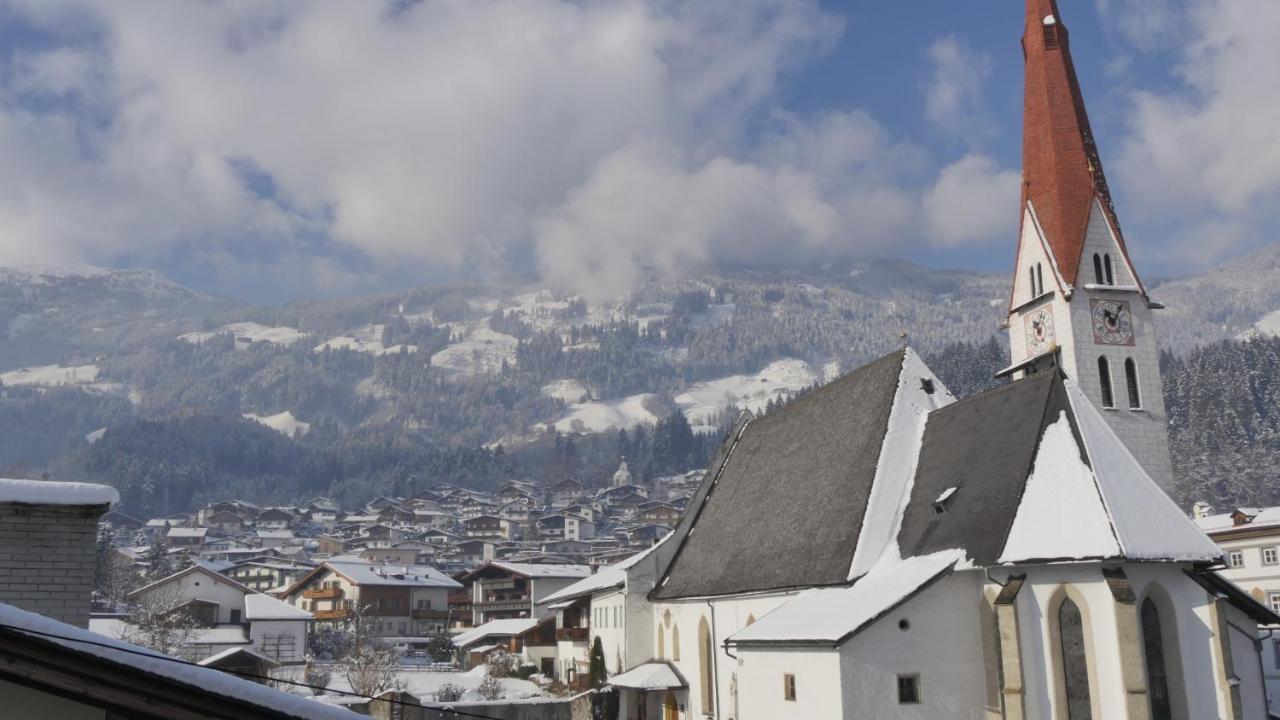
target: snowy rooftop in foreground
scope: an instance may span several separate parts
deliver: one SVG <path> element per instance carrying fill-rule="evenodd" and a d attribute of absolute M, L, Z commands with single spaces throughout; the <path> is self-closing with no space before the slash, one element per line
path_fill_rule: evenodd
<path fill-rule="evenodd" d="M 455 646 L 461 648 L 489 637 L 513 636 L 525 633 L 537 626 L 541 620 L 536 618 L 520 618 L 512 619 L 493 620 L 477 627 L 463 632 L 453 637 L 452 641 Z"/>
<path fill-rule="evenodd" d="M 154 651 L 107 637 L 4 604 L 0 604 L 0 625 L 6 626 L 1 632 L 16 632 L 113 663 L 190 687 L 194 692 L 211 694 L 271 709 L 284 716 L 307 720 L 347 720 L 360 717 L 349 711 L 276 690 L 217 670 L 186 664 Z"/>
<path fill-rule="evenodd" d="M 119 501 L 119 495 L 116 489 L 105 485 L 70 482 L 12 479 L 0 479 L 0 503 L 16 503 L 42 505 L 95 505 L 114 504 Z"/>
<path fill-rule="evenodd" d="M 669 533 L 649 548 L 618 563 L 602 567 L 596 573 L 545 597 L 538 604 L 554 603 L 570 600 L 604 590 L 620 586 L 626 581 L 626 570 L 635 565 L 650 554 L 672 536 Z"/>

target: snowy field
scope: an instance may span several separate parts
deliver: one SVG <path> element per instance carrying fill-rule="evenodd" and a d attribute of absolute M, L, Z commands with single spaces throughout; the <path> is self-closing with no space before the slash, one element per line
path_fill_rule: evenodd
<path fill-rule="evenodd" d="M 418 349 L 416 345 L 402 345 L 384 346 L 382 340 L 385 324 L 370 324 L 357 329 L 350 335 L 338 336 L 325 341 L 314 348 L 314 352 L 323 352 L 327 350 L 339 350 L 344 349 L 379 355 L 397 354 L 401 352 L 416 353 Z"/>
<path fill-rule="evenodd" d="M 571 404 L 582 402 L 588 398 L 590 394 L 581 381 L 573 379 L 556 380 L 542 387 L 542 394 L 548 397 L 558 399 Z"/>
<path fill-rule="evenodd" d="M 568 414 L 551 424 L 560 432 L 603 432 L 617 428 L 628 428 L 642 424 L 655 425 L 660 418 L 650 408 L 657 404 L 657 395 L 646 393 L 627 397 L 619 400 L 582 402 L 572 404 Z"/>
<path fill-rule="evenodd" d="M 30 386 L 53 387 L 65 385 L 86 385 L 96 382 L 100 369 L 94 364 L 80 366 L 64 367 L 55 365 L 21 368 L 16 370 L 0 373 L 0 382 L 9 386 L 26 385 Z"/>
<path fill-rule="evenodd" d="M 252 420 L 277 431 L 289 437 L 294 437 L 299 434 L 304 435 L 310 430 L 310 423 L 298 420 L 291 411 L 285 411 L 274 415 L 262 416 L 249 413 L 244 414 L 243 417 Z"/>
<path fill-rule="evenodd" d="M 289 326 L 268 326 L 253 322 L 230 323 L 211 331 L 186 333 L 177 338 L 196 345 L 223 334 L 229 334 L 234 336 L 237 348 L 243 348 L 253 343 L 263 342 L 283 346 L 289 346 L 306 337 L 307 334 Z"/>
<path fill-rule="evenodd" d="M 1280 309 L 1267 314 L 1254 323 L 1253 328 L 1238 335 L 1238 339 L 1245 340 L 1261 335 L 1268 336 L 1280 336 Z"/>
<path fill-rule="evenodd" d="M 487 319 L 477 323 L 454 327 L 453 331 L 462 330 L 463 339 L 434 354 L 430 361 L 432 366 L 448 369 L 462 375 L 492 374 L 500 371 L 504 361 L 511 365 L 515 364 L 518 341 L 515 337 L 491 330 Z"/>
<path fill-rule="evenodd" d="M 758 414 L 771 400 L 792 395 L 835 371 L 834 365 L 824 368 L 822 378 L 806 362 L 796 359 L 784 359 L 772 363 L 755 374 L 735 375 L 695 384 L 686 392 L 673 398 L 683 411 L 696 432 L 710 432 L 715 430 L 715 422 L 719 413 L 731 404 Z"/>

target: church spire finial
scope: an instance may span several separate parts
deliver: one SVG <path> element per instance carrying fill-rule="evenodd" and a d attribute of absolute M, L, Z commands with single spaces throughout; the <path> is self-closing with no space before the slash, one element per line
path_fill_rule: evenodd
<path fill-rule="evenodd" d="M 1054 0 L 1027 0 L 1026 26 L 1022 42 L 1025 60 L 1022 207 L 1030 202 L 1053 253 L 1060 273 L 1067 283 L 1076 285 L 1091 207 L 1096 198 L 1106 213 L 1123 252 L 1124 243 L 1092 132 L 1070 52 L 1068 32 Z"/>

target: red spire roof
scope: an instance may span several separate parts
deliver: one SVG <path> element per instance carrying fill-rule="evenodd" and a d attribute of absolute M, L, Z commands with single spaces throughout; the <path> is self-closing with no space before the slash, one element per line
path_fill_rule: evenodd
<path fill-rule="evenodd" d="M 1022 208 L 1030 201 L 1057 262 L 1059 271 L 1067 283 L 1076 285 L 1092 200 L 1097 197 L 1107 212 L 1123 253 L 1124 244 L 1092 133 L 1070 53 L 1067 30 L 1059 14 L 1055 0 L 1026 0 L 1027 14 L 1023 45 L 1025 65 Z"/>

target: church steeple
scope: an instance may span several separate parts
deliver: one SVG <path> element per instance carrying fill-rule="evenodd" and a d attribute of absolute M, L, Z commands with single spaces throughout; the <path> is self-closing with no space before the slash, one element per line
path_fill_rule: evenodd
<path fill-rule="evenodd" d="M 1127 262 L 1128 256 L 1092 132 L 1070 52 L 1069 35 L 1058 10 L 1056 0 L 1026 0 L 1026 26 L 1022 41 L 1025 61 L 1024 92 L 1022 208 L 1030 202 L 1063 281 L 1071 287 L 1079 286 L 1083 251 L 1092 206 L 1095 200 L 1100 204 Z"/>

